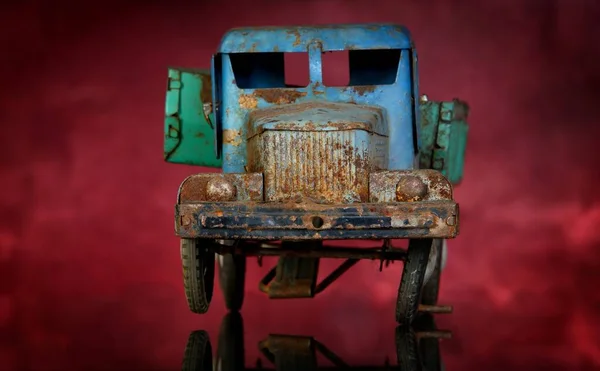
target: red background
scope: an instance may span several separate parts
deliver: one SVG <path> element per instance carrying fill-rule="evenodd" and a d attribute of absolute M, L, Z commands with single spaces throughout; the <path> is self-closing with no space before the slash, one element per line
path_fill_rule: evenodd
<path fill-rule="evenodd" d="M 167 65 L 206 67 L 223 33 L 230 27 L 271 24 L 390 21 L 405 24 L 413 33 L 419 50 L 422 91 L 432 99 L 464 98 L 472 105 L 465 181 L 455 190 L 462 212 L 461 236 L 450 243 L 449 260 L 442 287 L 442 302 L 455 305 L 455 314 L 438 318 L 440 326 L 454 331 L 454 340 L 443 342 L 443 356 L 448 369 L 579 370 L 600 367 L 600 295 L 598 288 L 600 263 L 599 128 L 597 103 L 600 95 L 598 4 L 594 0 L 516 1 L 420 1 L 217 1 L 193 5 L 155 2 L 120 7 L 109 1 L 76 5 L 50 1 L 8 6 L 0 10 L 2 65 L 0 160 L 0 253 L 0 321 L 6 346 L 0 349 L 0 369 L 179 369 L 189 331 L 207 328 L 216 346 L 216 332 L 225 309 L 218 290 L 209 314 L 197 317 L 188 312 L 183 295 L 177 241 L 173 232 L 173 206 L 179 182 L 197 169 L 162 162 L 162 123 Z M 258 269 L 251 260 L 245 307 L 247 361 L 257 356 L 255 343 L 271 332 L 313 335 L 350 362 L 382 364 L 387 355 L 394 359 L 393 310 L 401 264 L 378 274 L 378 262 L 363 262 L 314 301 L 268 301 L 256 290 L 257 280 L 268 268 Z"/>

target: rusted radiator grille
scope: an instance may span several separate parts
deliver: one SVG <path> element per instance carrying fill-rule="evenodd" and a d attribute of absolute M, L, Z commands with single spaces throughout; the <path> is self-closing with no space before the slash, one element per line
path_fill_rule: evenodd
<path fill-rule="evenodd" d="M 335 203 L 348 202 L 351 198 L 355 201 L 366 201 L 368 197 L 368 142 L 364 141 L 365 136 L 358 136 L 356 131 L 268 131 L 254 138 L 257 142 L 250 144 L 250 150 L 259 151 L 254 153 L 254 159 L 258 161 L 256 169 L 264 172 L 266 197 L 266 201 L 278 201 L 293 198 L 299 195 L 311 198 L 315 201 Z"/>

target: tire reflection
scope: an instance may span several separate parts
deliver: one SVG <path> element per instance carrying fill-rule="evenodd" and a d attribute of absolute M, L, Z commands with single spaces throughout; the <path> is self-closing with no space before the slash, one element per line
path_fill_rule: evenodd
<path fill-rule="evenodd" d="M 224 316 L 220 328 L 216 353 L 214 358 L 208 333 L 203 330 L 193 331 L 189 337 L 184 356 L 182 370 L 187 371 L 210 371 L 283 370 L 287 371 L 314 370 L 334 370 L 341 369 L 364 370 L 440 371 L 445 369 L 440 354 L 439 339 L 452 337 L 450 332 L 438 330 L 433 317 L 429 315 L 420 316 L 412 326 L 398 326 L 395 330 L 397 361 L 395 365 L 386 364 L 369 366 L 353 366 L 346 363 L 325 345 L 312 336 L 298 336 L 286 334 L 271 334 L 259 343 L 259 348 L 267 362 L 258 359 L 253 367 L 246 367 L 244 363 L 244 328 L 242 316 L 237 312 L 230 312 Z M 318 366 L 317 361 L 318 352 L 334 366 Z"/>

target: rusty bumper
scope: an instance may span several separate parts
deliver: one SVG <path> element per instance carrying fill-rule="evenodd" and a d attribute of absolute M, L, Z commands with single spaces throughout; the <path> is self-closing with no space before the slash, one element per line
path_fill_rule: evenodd
<path fill-rule="evenodd" d="M 185 238 L 284 240 L 411 238 L 454 238 L 458 233 L 458 204 L 451 200 L 384 203 L 366 203 L 347 205 L 338 205 L 230 202 L 209 202 L 180 204 L 176 205 L 176 232 L 178 236 Z"/>

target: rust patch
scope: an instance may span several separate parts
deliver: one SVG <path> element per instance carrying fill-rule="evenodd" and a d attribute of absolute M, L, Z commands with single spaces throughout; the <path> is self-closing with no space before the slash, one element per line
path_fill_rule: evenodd
<path fill-rule="evenodd" d="M 199 74 L 202 84 L 202 88 L 200 92 L 200 99 L 202 103 L 211 103 L 212 101 L 212 89 L 211 76 L 208 74 Z"/>
<path fill-rule="evenodd" d="M 176 233 L 182 237 L 193 238 L 199 237 L 208 238 L 223 238 L 221 228 L 226 227 L 230 230 L 227 238 L 234 238 L 270 240 L 279 239 L 278 235 L 253 234 L 252 231 L 291 230 L 305 231 L 301 236 L 287 238 L 287 240 L 337 239 L 341 236 L 330 234 L 324 236 L 316 229 L 331 230 L 353 229 L 365 231 L 364 239 L 377 238 L 376 234 L 370 234 L 369 229 L 389 229 L 379 220 L 373 220 L 366 225 L 361 222 L 361 216 L 390 216 L 391 229 L 404 229 L 402 238 L 454 238 L 458 233 L 459 225 L 458 206 L 455 202 L 448 200 L 425 202 L 386 204 L 358 204 L 353 207 L 354 211 L 347 215 L 361 224 L 356 225 L 350 222 L 340 213 L 339 207 L 332 210 L 331 205 L 306 202 L 302 204 L 286 203 L 268 203 L 237 200 L 238 202 L 219 204 L 190 203 L 176 207 Z M 261 282 L 265 292 L 285 294 L 293 290 L 295 295 L 305 296 L 310 293 L 298 286 L 310 283 L 298 280 L 311 279 L 307 273 L 293 277 L 278 273 L 278 279 L 274 280 L 275 274 L 269 280 Z M 289 223 L 285 221 L 280 224 L 269 223 L 272 219 L 272 215 L 286 215 L 296 214 L 300 223 Z M 213 220 L 226 215 L 235 217 L 228 227 L 223 220 Z M 310 222 L 316 216 L 324 217 L 324 223 L 318 227 Z M 288 266 L 279 273 L 297 271 Z M 265 222 L 261 224 L 255 222 L 257 218 Z M 254 174 L 257 181 L 259 174 Z M 189 221 L 184 220 L 187 216 Z"/>
<path fill-rule="evenodd" d="M 423 201 L 452 200 L 452 186 L 449 182 L 439 171 L 427 169 L 419 170 L 391 171 L 382 171 L 372 172 L 369 176 L 370 202 L 408 202 Z"/>
<path fill-rule="evenodd" d="M 363 96 L 366 94 L 371 93 L 375 90 L 376 86 L 374 85 L 366 85 L 364 86 L 357 86 L 353 87 L 353 89 L 358 95 Z"/>
<path fill-rule="evenodd" d="M 325 92 L 321 90 L 316 90 L 318 89 L 322 86 L 321 85 L 317 80 L 313 86 L 312 90 L 314 95 L 323 95 Z"/>
<path fill-rule="evenodd" d="M 282 105 L 287 104 L 294 103 L 298 99 L 304 97 L 308 93 L 299 91 L 292 89 L 257 89 L 254 93 L 255 97 L 261 98 L 269 103 Z"/>
<path fill-rule="evenodd" d="M 323 104 L 324 103 L 311 102 L 301 103 L 295 105 L 287 106 L 281 106 L 271 107 L 268 109 L 251 112 L 251 116 L 253 121 L 258 121 L 263 119 L 268 116 L 272 116 L 284 114 L 291 114 L 300 113 L 306 111 Z"/>
<path fill-rule="evenodd" d="M 324 128 L 332 129 L 335 131 L 342 131 L 361 130 L 369 132 L 373 132 L 372 128 L 368 124 L 361 122 L 327 122 L 327 124 L 316 124 L 311 121 L 282 121 L 273 126 L 275 130 L 309 131 L 318 131 Z M 340 149 L 341 143 L 337 142 L 332 144 L 335 149 Z"/>
<path fill-rule="evenodd" d="M 406 176 L 401 178 L 396 187 L 396 197 L 397 201 L 404 202 L 409 202 L 420 201 L 426 196 L 427 192 L 427 186 L 419 177 L 413 176 Z"/>
<path fill-rule="evenodd" d="M 223 143 L 228 144 L 235 146 L 239 146 L 242 142 L 241 131 L 239 130 L 231 129 L 227 129 L 223 131 Z"/>
<path fill-rule="evenodd" d="M 254 109 L 257 107 L 258 101 L 256 97 L 252 94 L 241 94 L 239 98 L 238 102 L 241 108 L 248 109 Z"/>
<path fill-rule="evenodd" d="M 314 109 L 318 109 L 317 113 L 319 113 L 321 109 L 326 110 L 338 111 L 348 109 L 347 103 L 342 104 L 317 101 L 310 101 L 308 102 L 303 102 L 290 105 L 285 105 L 270 107 L 267 109 L 255 111 L 251 113 L 252 120 L 257 121 L 262 120 L 266 117 L 284 114 L 289 115 L 293 115 L 297 113 L 306 113 L 306 112 Z M 377 108 L 370 107 L 366 106 L 361 109 L 373 111 L 373 115 L 377 113 Z M 305 96 L 305 92 L 294 91 Z M 272 90 L 280 90 L 278 89 L 269 89 Z"/>
<path fill-rule="evenodd" d="M 187 202 L 202 201 L 206 199 L 206 184 L 208 179 L 204 177 L 200 177 L 192 176 L 184 181 L 180 188 L 180 195 L 179 193 L 180 202 Z"/>
<path fill-rule="evenodd" d="M 370 162 L 367 155 L 355 147 L 351 134 L 345 134 L 341 137 L 330 131 L 306 132 L 306 127 L 314 126 L 311 122 L 303 123 L 305 129 L 292 134 L 285 131 L 273 131 L 264 133 L 250 141 L 249 152 L 259 153 L 253 157 L 253 161 L 260 162 L 260 167 L 265 177 L 266 201 L 294 202 L 300 205 L 363 202 L 368 201 L 368 178 Z M 286 159 L 282 161 L 278 153 L 287 153 Z"/>
<path fill-rule="evenodd" d="M 205 136 L 205 134 L 201 132 L 197 132 L 195 135 L 195 137 L 200 138 L 204 138 Z"/>
<path fill-rule="evenodd" d="M 429 187 L 431 191 L 436 193 L 439 198 L 446 199 L 452 199 L 453 195 L 452 194 L 452 186 L 449 182 L 441 173 L 435 171 L 429 170 L 433 173 L 428 177 L 429 181 Z"/>
<path fill-rule="evenodd" d="M 185 204 L 208 201 L 218 195 L 228 198 L 225 193 L 230 192 L 234 194 L 229 201 L 236 200 L 249 202 L 263 200 L 263 177 L 261 173 L 239 174 L 226 174 L 205 173 L 193 175 L 187 178 L 181 185 L 179 191 L 179 204 Z M 222 197 L 220 201 L 224 201 Z"/>
<path fill-rule="evenodd" d="M 237 193 L 236 187 L 228 180 L 223 177 L 216 177 L 211 179 L 207 182 L 206 189 L 206 196 L 207 200 L 212 201 L 232 201 L 236 199 Z M 222 217 L 222 210 L 220 213 Z M 219 212 L 217 210 L 217 215 Z"/>
<path fill-rule="evenodd" d="M 292 36 L 294 36 L 295 39 L 292 45 L 295 46 L 296 46 L 300 45 L 301 41 L 301 36 L 299 31 L 297 30 L 291 30 L 286 32 Z"/>

